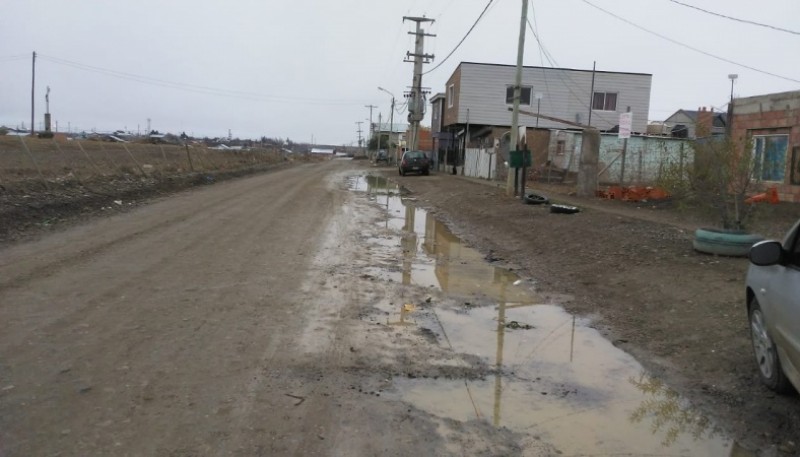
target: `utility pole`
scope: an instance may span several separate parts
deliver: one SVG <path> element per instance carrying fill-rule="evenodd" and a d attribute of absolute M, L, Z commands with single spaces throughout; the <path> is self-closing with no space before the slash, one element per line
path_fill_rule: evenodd
<path fill-rule="evenodd" d="M 35 135 L 34 111 L 35 109 L 35 72 L 36 54 L 35 50 L 32 55 L 32 73 L 31 96 L 31 136 Z"/>
<path fill-rule="evenodd" d="M 391 144 L 394 132 L 393 131 L 393 117 L 395 109 L 395 99 L 393 95 L 392 98 L 390 116 L 390 125 L 389 138 L 388 143 Z M 399 157 L 397 157 L 397 149 L 395 146 L 395 154 L 394 152 L 395 158 L 394 162 L 395 164 L 399 161 Z"/>
<path fill-rule="evenodd" d="M 381 131 L 382 115 L 379 111 L 378 116 L 378 123 L 377 136 L 376 151 L 381 149 L 381 140 L 382 136 Z M 388 151 L 387 153 L 387 160 L 388 158 Z"/>
<path fill-rule="evenodd" d="M 358 125 L 358 131 L 357 129 L 358 137 L 358 143 L 359 147 L 362 151 L 363 152 L 363 148 L 362 131 L 361 126 L 363 123 L 363 121 L 356 121 L 358 122 L 354 122 Z"/>
<path fill-rule="evenodd" d="M 369 104 L 371 105 L 366 105 L 364 106 L 370 110 L 370 115 L 369 119 L 370 125 L 369 129 L 370 135 L 370 139 L 371 141 L 374 137 L 374 127 L 372 121 L 373 108 L 378 108 L 378 106 Z M 378 145 L 377 147 L 376 145 L 376 150 L 379 149 Z"/>
<path fill-rule="evenodd" d="M 509 146 L 509 152 L 512 150 L 518 150 L 519 136 L 519 109 L 521 94 L 521 83 L 524 48 L 528 2 L 527 0 L 522 0 L 522 8 L 521 15 L 515 78 L 512 113 L 511 142 Z M 508 172 L 506 187 L 506 193 L 510 196 L 516 194 L 517 169 L 514 169 L 513 175 Z M 521 193 L 524 194 L 524 188 Z"/>
<path fill-rule="evenodd" d="M 429 91 L 423 93 L 422 82 L 422 70 L 423 64 L 430 63 L 434 57 L 434 54 L 424 54 L 424 36 L 436 37 L 436 35 L 423 33 L 422 22 L 436 22 L 432 19 L 421 17 L 415 17 L 403 16 L 403 22 L 407 20 L 416 22 L 416 31 L 407 33 L 416 36 L 415 41 L 415 53 L 407 52 L 405 62 L 414 62 L 414 69 L 411 89 L 407 95 L 409 101 L 408 108 L 409 112 L 408 117 L 411 131 L 410 146 L 410 150 L 417 150 L 419 147 L 419 133 L 420 123 L 424 118 L 426 105 L 425 96 Z M 411 57 L 415 58 L 412 60 L 408 59 Z"/>
<path fill-rule="evenodd" d="M 594 105 L 594 89 L 595 85 L 596 67 L 596 61 L 593 61 L 593 66 L 590 92 L 589 109 L 587 126 L 591 128 L 592 113 Z M 602 107 L 599 109 L 603 109 Z"/>

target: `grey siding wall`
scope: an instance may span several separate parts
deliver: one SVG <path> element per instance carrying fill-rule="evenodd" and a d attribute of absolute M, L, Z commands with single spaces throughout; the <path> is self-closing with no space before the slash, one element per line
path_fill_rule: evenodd
<path fill-rule="evenodd" d="M 513 85 L 515 68 L 511 66 L 477 64 L 464 62 L 460 65 L 461 75 L 457 123 L 466 123 L 468 109 L 470 124 L 511 125 L 511 112 L 507 110 L 512 105 L 506 103 L 506 86 Z M 523 69 L 522 85 L 533 87 L 530 105 L 521 105 L 521 109 L 536 113 L 537 103 L 533 93 L 540 92 L 545 95 L 541 102 L 541 113 L 562 119 L 586 123 L 588 119 L 592 73 L 588 71 L 527 67 Z M 626 111 L 626 107 L 630 106 L 633 113 L 633 131 L 645 133 L 649 108 L 652 76 L 644 74 L 597 72 L 595 80 L 595 92 L 618 92 L 617 111 L 592 111 L 592 125 L 602 130 L 611 128 L 618 124 L 619 114 Z M 538 127 L 551 128 L 565 128 L 564 124 L 541 119 Z M 520 124 L 532 127 L 537 123 L 534 117 L 520 115 Z"/>

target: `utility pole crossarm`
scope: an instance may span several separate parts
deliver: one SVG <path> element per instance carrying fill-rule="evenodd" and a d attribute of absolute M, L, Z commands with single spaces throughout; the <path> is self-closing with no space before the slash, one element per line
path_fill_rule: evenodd
<path fill-rule="evenodd" d="M 422 89 L 422 72 L 423 64 L 430 63 L 434 55 L 424 53 L 424 40 L 426 36 L 436 36 L 425 32 L 422 28 L 422 23 L 434 23 L 434 19 L 423 17 L 404 16 L 403 21 L 412 21 L 416 23 L 415 31 L 407 33 L 415 36 L 415 47 L 414 52 L 407 52 L 404 62 L 413 62 L 414 64 L 412 83 L 409 94 L 408 117 L 410 128 L 409 149 L 414 150 L 419 149 L 419 139 L 420 123 L 423 119 L 425 114 L 425 96 Z"/>

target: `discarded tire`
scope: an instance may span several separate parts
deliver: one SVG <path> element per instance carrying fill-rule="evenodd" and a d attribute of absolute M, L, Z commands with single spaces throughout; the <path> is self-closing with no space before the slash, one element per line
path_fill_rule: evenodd
<path fill-rule="evenodd" d="M 558 214 L 573 214 L 579 212 L 580 210 L 579 208 L 572 206 L 555 204 L 550 206 L 550 212 Z"/>
<path fill-rule="evenodd" d="M 545 204 L 549 204 L 549 200 L 547 197 L 532 193 L 524 195 L 524 200 L 526 204 L 535 205 Z"/>
<path fill-rule="evenodd" d="M 727 256 L 741 257 L 747 256 L 753 244 L 763 240 L 762 236 L 739 231 L 724 230 L 707 228 L 696 229 L 693 247 L 696 251 L 706 253 Z"/>

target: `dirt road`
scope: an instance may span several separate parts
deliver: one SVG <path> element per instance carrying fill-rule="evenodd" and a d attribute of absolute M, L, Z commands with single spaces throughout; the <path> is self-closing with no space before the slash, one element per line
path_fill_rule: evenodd
<path fill-rule="evenodd" d="M 445 439 L 432 420 L 405 403 L 380 397 L 394 374 L 407 370 L 388 361 L 404 351 L 382 355 L 396 338 L 382 326 L 362 319 L 374 304 L 375 295 L 386 296 L 386 287 L 375 288 L 370 278 L 351 278 L 351 263 L 371 264 L 358 244 L 358 224 L 370 220 L 342 203 L 351 196 L 345 178 L 352 162 L 331 162 L 321 165 L 304 165 L 187 192 L 120 214 L 4 249 L 0 260 L 0 456 L 43 455 L 431 455 L 472 449 L 507 454 L 509 440 L 485 423 L 459 425 L 457 435 Z M 401 345 L 422 345 L 425 336 L 410 331 Z"/>
<path fill-rule="evenodd" d="M 666 344 L 668 329 L 646 324 L 646 311 L 622 313 L 629 300 L 604 308 L 616 287 L 635 295 L 658 320 L 671 311 L 655 313 L 666 286 L 643 288 L 644 275 L 601 285 L 597 267 L 621 245 L 594 248 L 578 258 L 512 237 L 524 224 L 495 239 L 502 218 L 517 211 L 489 188 L 442 176 L 401 179 L 415 193 L 408 195 L 365 165 L 347 160 L 297 166 L 181 193 L 132 210 L 5 247 L 0 259 L 0 456 L 55 455 L 343 455 L 585 455 L 589 454 L 750 455 L 761 449 L 790 449 L 795 417 L 776 399 L 761 409 L 736 385 L 691 377 L 692 370 L 708 362 L 705 346 L 695 350 L 687 332 Z M 648 224 L 601 214 L 594 222 L 620 224 L 640 234 L 665 263 L 680 234 L 646 236 Z M 736 430 L 746 422 L 730 412 L 744 404 L 752 414 L 772 410 L 770 422 L 755 428 L 757 437 Z M 725 399 L 697 411 L 662 380 L 675 381 L 678 391 Z M 730 278 L 726 264 L 704 262 L 712 278 Z M 665 276 L 689 265 L 670 263 L 652 274 Z M 700 371 L 701 375 L 729 372 L 719 362 Z M 754 375 L 745 365 L 735 368 L 739 379 Z M 685 358 L 682 365 L 667 353 L 677 347 Z M 615 346 L 624 346 L 645 360 L 638 361 Z M 733 351 L 714 345 L 728 362 Z M 702 329 L 692 327 L 694 338 L 704 343 Z M 669 324 L 677 327 L 692 317 L 684 315 Z M 581 312 L 578 316 L 567 314 L 560 304 Z M 571 268 L 570 282 L 556 277 Z M 469 248 L 454 232 L 481 250 Z"/>

